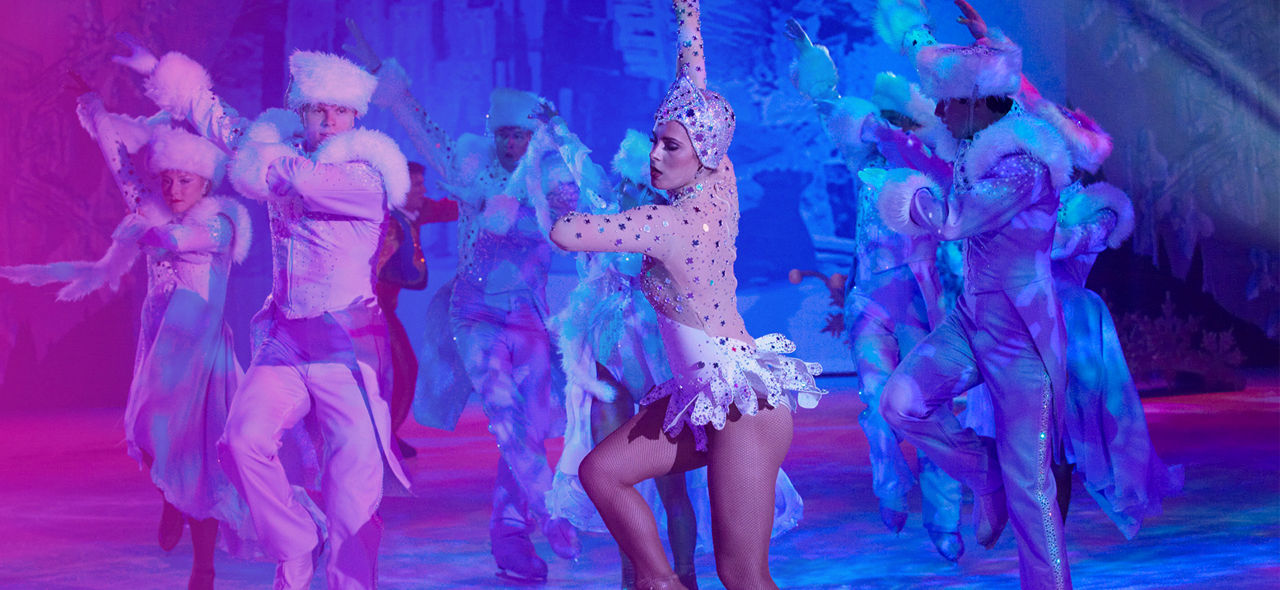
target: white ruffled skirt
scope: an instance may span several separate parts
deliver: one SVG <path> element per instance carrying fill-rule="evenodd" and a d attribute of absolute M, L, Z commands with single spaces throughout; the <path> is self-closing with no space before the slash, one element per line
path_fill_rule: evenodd
<path fill-rule="evenodd" d="M 814 408 L 826 390 L 817 387 L 814 377 L 822 373 L 822 366 L 784 355 L 794 352 L 796 346 L 782 334 L 774 333 L 755 339 L 753 348 L 733 338 L 710 336 L 700 329 L 682 324 L 659 314 L 658 321 L 664 337 L 673 378 L 653 388 L 639 403 L 644 406 L 669 397 L 663 430 L 673 438 L 687 427 L 692 431 L 698 450 L 706 451 L 706 425 L 722 430 L 733 406 L 742 414 L 753 415 L 758 413 L 761 400 L 775 408 L 784 406 L 794 411 L 798 408 Z"/>

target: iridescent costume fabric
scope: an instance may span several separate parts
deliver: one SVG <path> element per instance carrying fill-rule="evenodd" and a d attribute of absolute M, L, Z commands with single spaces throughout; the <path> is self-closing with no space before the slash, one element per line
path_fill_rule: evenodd
<path fill-rule="evenodd" d="M 135 211 L 116 229 L 109 252 L 100 261 L 0 267 L 0 276 L 37 285 L 54 280 L 71 283 L 59 293 L 59 299 L 77 299 L 104 285 L 113 286 L 142 254 L 146 259 L 147 291 L 143 301 L 133 373 L 124 413 L 125 440 L 129 455 L 138 461 L 168 502 L 193 521 L 217 518 L 222 545 L 234 556 L 248 558 L 258 551 L 247 507 L 218 462 L 216 445 L 243 372 L 235 354 L 231 330 L 224 318 L 229 273 L 233 262 L 241 262 L 247 253 L 252 232 L 246 210 L 230 197 L 206 195 L 179 216 L 171 213 L 153 178 L 147 178 L 136 163 L 144 159 L 131 136 L 152 134 L 148 127 L 168 129 L 168 121 L 162 115 L 146 122 L 106 112 L 95 95 L 85 95 L 78 110 L 82 124 L 103 149 L 118 187 Z M 125 228 L 134 220 L 147 228 L 136 235 Z"/>
<path fill-rule="evenodd" d="M 1017 537 L 1023 588 L 1066 588 L 1070 583 L 1055 485 L 1050 469 L 1063 415 L 1065 334 L 1049 265 L 1060 188 L 1070 171 L 1065 145 L 1047 125 L 1017 113 L 1017 109 L 960 146 L 952 184 L 945 190 L 921 175 L 884 183 L 879 209 L 887 224 L 899 232 L 931 235 L 943 240 L 964 239 L 964 290 L 951 314 L 901 362 L 884 387 L 882 409 L 885 419 L 943 469 L 982 496 L 1005 490 L 1011 525 Z M 950 411 L 941 410 L 955 397 L 981 383 L 986 385 L 992 397 L 996 438 L 991 446 L 972 430 L 964 428 Z"/>
<path fill-rule="evenodd" d="M 549 522 L 545 498 L 553 478 L 543 441 L 561 433 L 564 409 L 553 387 L 553 347 L 545 324 L 548 314 L 545 290 L 552 252 L 546 236 L 552 219 L 575 206 L 578 198 L 577 180 L 560 150 L 584 149 L 559 116 L 536 126 L 526 152 L 513 171 L 507 172 L 498 159 L 493 138 L 466 134 L 454 140 L 425 113 L 394 70 L 383 72 L 375 99 L 389 108 L 427 162 L 443 178 L 444 187 L 459 204 L 459 273 L 431 305 L 428 324 L 451 335 L 425 347 L 419 361 L 433 369 L 420 380 L 413 411 L 420 423 L 451 429 L 472 390 L 479 394 L 501 454 L 498 482 L 495 488 L 491 527 L 507 525 L 530 529 Z"/>
<path fill-rule="evenodd" d="M 230 410 L 220 449 L 225 468 L 247 500 L 263 550 L 270 558 L 282 563 L 309 556 L 327 530 L 328 562 L 326 576 L 330 587 L 374 588 L 382 525 L 376 511 L 382 499 L 384 464 L 406 489 L 409 485 L 391 446 L 389 412 L 381 392 L 391 387 L 390 347 L 386 323 L 373 292 L 373 267 L 390 201 L 402 199 L 408 186 L 407 164 L 392 140 L 379 133 L 358 128 L 329 137 L 312 152 L 306 151 L 298 113 L 271 108 L 252 123 L 240 117 L 207 88 L 174 89 L 170 113 L 191 123 L 204 136 L 234 154 L 230 175 L 233 185 L 245 196 L 266 201 L 270 220 L 273 279 L 272 291 L 250 326 L 255 354 Z M 313 424 L 325 447 L 320 473 L 323 517 L 314 517 L 295 496 L 291 481 L 281 456 L 282 437 L 305 419 Z"/>
<path fill-rule="evenodd" d="M 1122 226 L 1132 229 L 1132 209 L 1123 193 L 1102 183 L 1084 189 L 1077 184 L 1064 189 L 1053 253 L 1054 279 L 1067 330 L 1066 365 L 1069 378 L 1066 391 L 1064 452 L 1066 462 L 1076 466 L 1088 491 L 1128 540 L 1136 536 L 1145 517 L 1161 514 L 1163 497 L 1180 493 L 1183 481 L 1182 466 L 1167 467 L 1155 453 L 1140 400 L 1122 350 L 1110 312 L 1101 297 L 1084 285 L 1098 254 L 1110 246 L 1118 245 L 1128 233 Z"/>

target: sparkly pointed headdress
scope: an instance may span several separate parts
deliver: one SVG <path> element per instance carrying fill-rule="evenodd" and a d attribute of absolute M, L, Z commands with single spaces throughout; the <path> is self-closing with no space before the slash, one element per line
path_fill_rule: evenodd
<path fill-rule="evenodd" d="M 696 87 L 683 70 L 668 91 L 663 101 L 655 113 L 655 126 L 668 121 L 678 122 L 686 129 L 700 162 L 706 167 L 715 168 L 726 154 L 733 137 L 735 126 L 735 114 L 729 103 L 717 92 Z"/>

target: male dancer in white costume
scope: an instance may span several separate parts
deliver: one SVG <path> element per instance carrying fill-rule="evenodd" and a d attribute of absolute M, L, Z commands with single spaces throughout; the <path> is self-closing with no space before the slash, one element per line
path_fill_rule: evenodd
<path fill-rule="evenodd" d="M 275 589 L 309 588 L 314 571 L 314 553 L 321 541 L 315 520 L 296 499 L 278 454 L 283 433 L 313 411 L 326 448 L 320 479 L 329 555 L 326 575 L 329 588 L 374 588 L 376 584 L 376 558 L 383 528 L 376 512 L 382 497 L 384 462 L 405 486 L 409 486 L 390 447 L 389 412 L 379 391 L 390 386 L 391 370 L 387 326 L 373 292 L 373 268 L 388 207 L 402 204 L 409 187 L 407 163 L 393 140 L 381 133 L 354 127 L 357 116 L 366 113 L 377 79 L 341 56 L 299 50 L 290 57 L 289 111 L 271 108 L 250 124 L 218 99 L 203 68 L 182 54 L 169 53 L 157 61 L 138 46 L 128 63 L 146 76 L 147 94 L 174 117 L 185 120 L 221 148 L 234 153 L 230 179 L 243 195 L 268 202 L 273 258 L 273 291 L 252 323 L 255 355 L 232 405 L 220 448 L 227 472 L 246 499 L 264 551 L 277 562 Z"/>

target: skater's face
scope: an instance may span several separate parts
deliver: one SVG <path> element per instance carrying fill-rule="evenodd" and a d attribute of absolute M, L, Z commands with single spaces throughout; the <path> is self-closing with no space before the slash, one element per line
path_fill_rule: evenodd
<path fill-rule="evenodd" d="M 355 125 L 356 111 L 350 107 L 321 103 L 307 105 L 302 108 L 300 113 L 304 129 L 306 143 L 309 150 L 313 150 L 331 136 L 351 130 Z"/>
<path fill-rule="evenodd" d="M 988 101 L 984 98 L 980 97 L 975 99 L 967 98 L 955 98 L 939 101 L 935 109 L 935 113 L 956 139 L 970 139 L 975 134 L 1001 118 L 1004 113 L 996 113 L 989 108 Z"/>
<path fill-rule="evenodd" d="M 190 172 L 175 170 L 166 170 L 161 172 L 160 177 L 162 193 L 165 201 L 175 215 L 182 215 L 209 193 L 212 184 L 209 180 Z"/>
<path fill-rule="evenodd" d="M 501 126 L 494 132 L 495 142 L 499 162 L 508 172 L 513 171 L 526 152 L 532 135 L 532 131 L 520 127 L 510 126 Z"/>
<path fill-rule="evenodd" d="M 662 190 L 678 189 L 691 184 L 702 167 L 687 131 L 683 125 L 675 121 L 665 121 L 655 126 L 652 138 L 653 146 L 649 154 L 650 162 L 651 184 L 656 188 Z"/>

